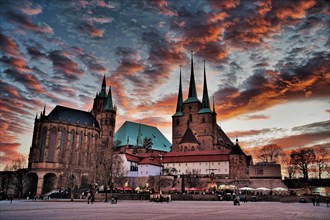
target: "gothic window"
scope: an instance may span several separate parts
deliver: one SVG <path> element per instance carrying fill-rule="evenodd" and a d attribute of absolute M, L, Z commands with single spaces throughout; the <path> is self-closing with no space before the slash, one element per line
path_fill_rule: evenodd
<path fill-rule="evenodd" d="M 39 160 L 42 161 L 43 161 L 44 154 L 46 145 L 47 131 L 47 127 L 43 127 L 41 139 L 41 149 L 40 156 Z"/>
<path fill-rule="evenodd" d="M 74 155 L 74 144 L 75 132 L 73 129 L 70 133 L 70 139 L 69 137 L 70 145 L 70 151 L 71 153 L 70 158 L 70 162 L 73 163 Z"/>
<path fill-rule="evenodd" d="M 180 120 L 178 119 L 176 119 L 176 125 L 179 126 L 180 122 Z"/>
<path fill-rule="evenodd" d="M 202 118 L 202 123 L 205 123 L 205 117 Z"/>
<path fill-rule="evenodd" d="M 67 136 L 66 129 L 64 128 L 62 128 L 61 136 L 60 147 L 60 152 L 59 154 L 61 163 L 62 162 L 64 162 L 65 151 L 66 141 Z"/>
<path fill-rule="evenodd" d="M 81 156 L 83 145 L 83 132 L 81 131 L 79 135 L 79 142 L 78 157 L 78 165 L 81 165 Z"/>
<path fill-rule="evenodd" d="M 91 139 L 91 135 L 92 134 L 88 133 L 87 138 L 87 164 L 89 164 L 90 160 L 90 151 Z"/>
<path fill-rule="evenodd" d="M 192 122 L 192 116 L 193 115 L 189 114 L 189 122 Z"/>
<path fill-rule="evenodd" d="M 51 130 L 49 144 L 48 158 L 48 162 L 54 162 L 55 145 L 56 143 L 57 130 L 56 127 L 53 127 Z"/>
<path fill-rule="evenodd" d="M 193 106 L 189 106 L 189 110 L 191 111 L 192 107 Z"/>

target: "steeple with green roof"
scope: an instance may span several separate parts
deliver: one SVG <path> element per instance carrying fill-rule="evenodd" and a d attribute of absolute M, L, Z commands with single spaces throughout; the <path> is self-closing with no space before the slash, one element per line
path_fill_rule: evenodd
<path fill-rule="evenodd" d="M 206 75 L 205 60 L 204 61 L 204 79 L 203 92 L 202 107 L 199 112 L 200 113 L 204 113 L 209 112 L 209 113 L 211 112 L 209 99 L 207 85 Z"/>
<path fill-rule="evenodd" d="M 182 90 L 182 86 L 181 71 L 181 64 L 180 66 L 180 74 L 179 89 L 177 102 L 176 113 L 172 116 L 182 116 L 183 114 L 182 109 L 183 111 L 182 102 L 183 104 Z"/>
<path fill-rule="evenodd" d="M 114 110 L 112 99 L 111 86 L 109 88 L 108 95 L 106 99 L 105 106 L 104 105 L 104 110 L 108 111 L 113 110 Z"/>
<path fill-rule="evenodd" d="M 194 74 L 193 59 L 193 55 L 191 50 L 191 72 L 190 81 L 188 97 L 184 102 L 185 103 L 200 102 L 197 97 L 196 87 L 195 82 Z"/>
<path fill-rule="evenodd" d="M 106 97 L 106 83 L 105 74 L 103 80 L 102 84 L 101 93 L 100 91 L 99 96 L 104 97 Z"/>

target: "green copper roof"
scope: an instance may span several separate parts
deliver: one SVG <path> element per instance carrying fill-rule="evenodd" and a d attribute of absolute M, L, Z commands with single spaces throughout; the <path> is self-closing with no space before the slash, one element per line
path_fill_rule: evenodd
<path fill-rule="evenodd" d="M 200 100 L 196 97 L 190 97 L 186 99 L 183 103 L 187 103 L 200 102 Z"/>
<path fill-rule="evenodd" d="M 212 113 L 212 112 L 210 108 L 203 108 L 198 111 L 199 114 L 206 113 Z"/>
<path fill-rule="evenodd" d="M 145 138 L 151 138 L 153 143 L 152 148 L 154 150 L 169 152 L 170 150 L 171 144 L 167 139 L 156 127 L 132 122 L 126 121 L 118 130 L 115 134 L 115 142 L 120 141 L 120 145 L 118 146 L 124 146 L 128 145 L 133 146 L 143 147 L 143 143 Z"/>
<path fill-rule="evenodd" d="M 108 111 L 110 110 L 114 110 L 113 105 L 112 98 L 111 87 L 109 87 L 109 91 L 108 94 L 104 108 L 104 110 Z"/>
<path fill-rule="evenodd" d="M 172 118 L 174 116 L 183 116 L 183 112 L 176 112 L 173 116 L 172 114 Z"/>

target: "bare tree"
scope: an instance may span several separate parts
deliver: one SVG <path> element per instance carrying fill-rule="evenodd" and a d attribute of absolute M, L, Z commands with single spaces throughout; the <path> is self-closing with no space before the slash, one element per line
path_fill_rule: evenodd
<path fill-rule="evenodd" d="M 279 146 L 275 144 L 270 144 L 262 147 L 261 148 L 258 153 L 257 157 L 263 162 L 278 162 L 279 159 L 282 154 L 282 147 Z"/>
<path fill-rule="evenodd" d="M 291 156 L 283 156 L 282 162 L 280 163 L 284 166 L 283 167 L 287 174 L 289 179 L 293 179 L 296 175 L 298 171 L 297 170 L 297 166 L 293 164 L 291 164 L 290 157 Z"/>
<path fill-rule="evenodd" d="M 97 152 L 95 152 L 95 161 L 94 168 L 95 178 L 94 178 L 97 183 L 104 186 L 106 199 L 104 200 L 108 201 L 108 188 L 113 189 L 114 179 L 124 176 L 123 161 L 116 150 L 114 150 L 118 148 L 112 145 L 108 136 L 102 140 Z M 115 145 L 119 145 L 121 143 L 115 143 Z"/>
<path fill-rule="evenodd" d="M 315 164 L 315 154 L 313 150 L 314 149 L 307 149 L 302 148 L 297 150 L 292 150 L 290 157 L 291 157 L 290 164 L 295 165 L 299 171 L 303 174 L 303 178 L 307 180 L 309 179 L 308 174 L 310 167 L 314 162 Z"/>
<path fill-rule="evenodd" d="M 192 170 L 187 172 L 186 176 L 186 180 L 187 182 L 190 187 L 197 187 L 199 184 L 200 183 L 198 175 L 199 174 L 198 170 L 192 169 Z"/>
<path fill-rule="evenodd" d="M 19 154 L 16 159 L 13 159 L 10 163 L 5 165 L 4 171 L 16 171 L 20 169 L 23 169 L 27 167 L 27 157 L 21 154 Z"/>
<path fill-rule="evenodd" d="M 321 179 L 322 177 L 322 173 L 325 173 L 329 170 L 330 164 L 329 165 L 330 160 L 329 156 L 330 152 L 330 148 L 325 146 L 320 146 L 316 148 L 315 149 L 316 158 L 315 161 L 316 169 L 315 169 L 318 175 L 318 178 Z"/>

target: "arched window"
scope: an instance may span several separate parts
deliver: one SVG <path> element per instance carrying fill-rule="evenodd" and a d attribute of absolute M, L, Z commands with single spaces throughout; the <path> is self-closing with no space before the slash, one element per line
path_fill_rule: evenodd
<path fill-rule="evenodd" d="M 41 149 L 39 157 L 40 162 L 41 160 L 42 162 L 44 158 L 44 154 L 46 145 L 47 131 L 47 127 L 43 127 L 41 139 Z"/>
<path fill-rule="evenodd" d="M 54 157 L 56 141 L 57 133 L 57 129 L 56 127 L 52 127 L 50 135 L 49 145 L 48 156 L 48 162 L 54 162 Z"/>
<path fill-rule="evenodd" d="M 191 151 L 195 151 L 195 147 L 193 146 L 192 145 Z"/>
<path fill-rule="evenodd" d="M 205 123 L 205 117 L 202 118 L 202 123 Z"/>
<path fill-rule="evenodd" d="M 176 119 L 176 125 L 179 126 L 180 124 L 180 120 L 178 119 Z"/>
<path fill-rule="evenodd" d="M 70 162 L 73 163 L 74 157 L 74 143 L 75 145 L 74 140 L 75 136 L 75 132 L 73 129 L 70 133 L 70 139 L 69 137 L 70 145 L 70 151 L 71 153 L 70 158 Z"/>
<path fill-rule="evenodd" d="M 65 151 L 66 145 L 67 133 L 65 128 L 62 128 L 61 135 L 60 147 L 60 151 L 59 156 L 60 156 L 60 160 L 62 163 L 65 162 Z"/>
<path fill-rule="evenodd" d="M 87 138 L 87 167 L 90 163 L 90 152 L 91 148 L 90 150 L 91 144 L 91 135 L 92 134 L 88 133 Z"/>
<path fill-rule="evenodd" d="M 82 130 L 79 134 L 79 148 L 77 152 L 78 154 L 78 165 L 81 165 L 81 156 L 83 145 L 83 134 Z"/>
<path fill-rule="evenodd" d="M 189 114 L 189 122 L 192 122 L 192 116 L 193 115 Z"/>

